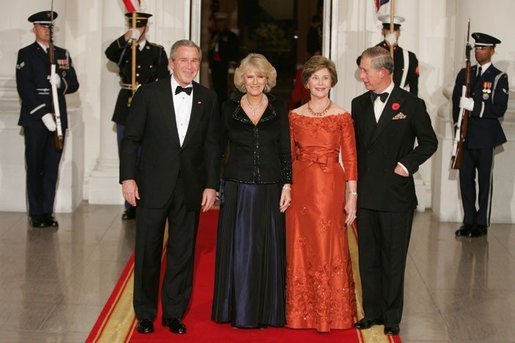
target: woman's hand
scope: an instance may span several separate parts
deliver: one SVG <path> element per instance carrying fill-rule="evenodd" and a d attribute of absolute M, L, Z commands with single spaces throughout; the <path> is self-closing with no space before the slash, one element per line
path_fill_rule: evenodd
<path fill-rule="evenodd" d="M 283 187 L 281 194 L 280 203 L 280 212 L 282 212 L 284 213 L 290 205 L 291 203 L 291 187 L 289 184 L 285 184 Z"/>
<path fill-rule="evenodd" d="M 351 225 L 354 221 L 356 219 L 357 203 L 357 194 L 355 194 L 349 193 L 345 206 L 345 211 L 347 214 L 346 219 L 345 221 L 346 225 Z"/>

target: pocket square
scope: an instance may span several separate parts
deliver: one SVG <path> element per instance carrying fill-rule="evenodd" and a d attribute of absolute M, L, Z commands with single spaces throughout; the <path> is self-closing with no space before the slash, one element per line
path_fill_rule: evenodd
<path fill-rule="evenodd" d="M 406 118 L 406 115 L 401 112 L 400 112 L 397 114 L 393 117 L 392 116 L 392 120 L 401 120 Z"/>

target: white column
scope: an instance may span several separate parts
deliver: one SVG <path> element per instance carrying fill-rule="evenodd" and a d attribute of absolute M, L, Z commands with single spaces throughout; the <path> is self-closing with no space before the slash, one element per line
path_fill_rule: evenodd
<path fill-rule="evenodd" d="M 462 221 L 463 213 L 459 189 L 457 171 L 450 169 L 450 159 L 452 139 L 451 122 L 451 104 L 450 99 L 456 75 L 464 65 L 465 39 L 468 19 L 471 19 L 471 32 L 483 32 L 499 38 L 502 42 L 496 49 L 496 53 L 493 57 L 493 64 L 498 68 L 508 73 L 511 85 L 510 100 L 502 125 L 508 140 L 501 148 L 497 149 L 494 162 L 492 222 L 501 223 L 513 223 L 515 215 L 515 184 L 513 176 L 515 172 L 515 164 L 512 159 L 515 154 L 515 97 L 514 88 L 515 56 L 515 38 L 509 29 L 509 23 L 513 20 L 512 14 L 515 10 L 515 3 L 510 0 L 499 0 L 495 2 L 495 6 L 486 6 L 483 0 L 458 0 L 455 6 L 447 6 L 448 36 L 455 38 L 443 46 L 449 61 L 445 67 L 444 92 L 445 100 L 439 109 L 435 124 L 440 145 L 433 164 L 434 168 L 433 199 L 432 205 L 434 213 L 443 221 Z M 475 64 L 474 54 L 472 50 L 471 63 Z"/>
<path fill-rule="evenodd" d="M 104 51 L 108 45 L 123 33 L 126 27 L 124 22 L 123 9 L 120 4 L 114 1 L 103 1 L 101 11 L 102 15 L 101 30 L 101 35 L 102 47 L 97 53 L 102 54 L 100 81 L 99 89 L 100 117 L 99 123 L 100 129 L 100 146 L 99 155 L 94 169 L 89 177 L 87 197 L 90 203 L 95 204 L 122 204 L 123 200 L 119 183 L 119 169 L 118 152 L 116 138 L 116 128 L 114 124 L 111 120 L 119 88 L 119 79 L 116 65 L 108 61 L 104 54 Z"/>

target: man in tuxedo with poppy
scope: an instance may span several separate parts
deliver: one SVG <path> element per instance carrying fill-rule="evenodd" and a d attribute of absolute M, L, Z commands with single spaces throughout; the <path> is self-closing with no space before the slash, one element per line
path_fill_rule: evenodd
<path fill-rule="evenodd" d="M 360 77 L 368 91 L 352 100 L 352 115 L 354 122 L 358 161 L 358 203 L 357 218 L 359 253 L 359 262 L 362 285 L 364 317 L 354 324 L 357 329 L 366 329 L 374 325 L 385 324 L 384 332 L 388 335 L 398 334 L 402 314 L 404 274 L 414 212 L 417 204 L 413 175 L 419 168 L 437 149 L 437 141 L 424 101 L 393 83 L 392 75 L 395 64 L 388 51 L 380 47 L 372 47 L 362 53 L 360 61 Z"/>
<path fill-rule="evenodd" d="M 161 323 L 177 334 L 186 334 L 186 327 L 182 320 L 189 303 L 193 286 L 194 250 L 200 211 L 204 212 L 210 209 L 214 204 L 219 183 L 219 108 L 216 93 L 193 81 L 199 71 L 201 60 L 201 50 L 193 41 L 181 40 L 172 45 L 169 62 L 171 76 L 139 87 L 132 101 L 120 153 L 120 180 L 124 197 L 132 206 L 137 206 L 133 305 L 138 320 L 137 331 L 144 334 L 153 333 L 154 327 L 153 322 L 157 314 L 158 294 L 164 229 L 168 222 L 168 240 L 166 250 L 166 267 L 163 281 L 161 298 L 163 314 Z"/>

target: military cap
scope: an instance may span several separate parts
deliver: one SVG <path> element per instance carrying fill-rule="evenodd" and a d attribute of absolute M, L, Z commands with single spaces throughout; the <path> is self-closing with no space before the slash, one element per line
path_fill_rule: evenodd
<path fill-rule="evenodd" d="M 152 15 L 152 14 L 140 12 L 136 12 L 136 27 L 143 27 L 147 25 L 148 21 L 148 20 Z M 131 26 L 132 26 L 132 18 L 133 14 L 131 13 L 126 13 L 125 15 L 128 21 L 128 25 Z"/>
<path fill-rule="evenodd" d="M 498 44 L 502 43 L 501 42 L 500 40 L 494 37 L 484 33 L 483 33 L 476 32 L 471 34 L 472 38 L 476 41 L 475 42 L 474 46 L 478 46 L 479 47 L 483 46 L 488 47 L 495 47 L 497 43 Z"/>
<path fill-rule="evenodd" d="M 378 18 L 378 20 L 382 22 L 383 28 L 390 30 L 390 14 L 386 14 L 384 15 L 380 15 Z M 394 16 L 394 21 L 393 19 L 394 25 L 394 30 L 398 30 L 400 27 L 402 22 L 406 21 L 405 20 L 403 17 L 399 16 Z"/>
<path fill-rule="evenodd" d="M 52 20 L 56 19 L 58 15 L 57 12 L 53 11 L 43 11 L 35 13 L 28 17 L 28 21 L 34 23 L 34 24 L 47 25 L 51 24 Z"/>

